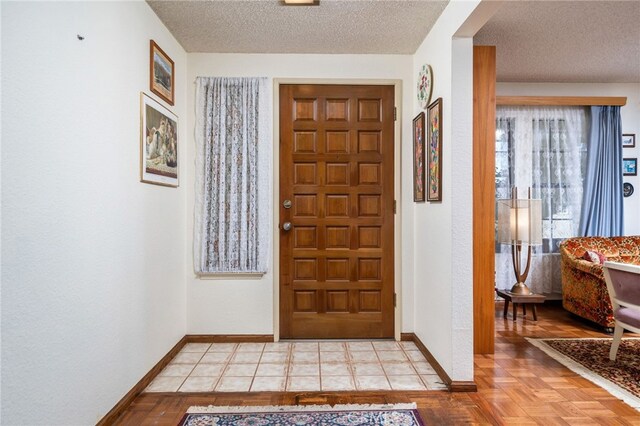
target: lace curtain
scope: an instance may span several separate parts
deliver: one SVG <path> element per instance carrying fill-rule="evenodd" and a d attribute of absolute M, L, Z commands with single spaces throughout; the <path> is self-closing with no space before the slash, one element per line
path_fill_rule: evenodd
<path fill-rule="evenodd" d="M 534 293 L 561 293 L 560 257 L 557 247 L 562 240 L 579 234 L 584 172 L 586 163 L 587 137 L 588 124 L 585 108 L 579 107 L 554 108 L 550 107 L 497 107 L 496 125 L 496 199 L 509 199 L 512 186 L 517 188 L 519 198 L 526 198 L 528 189 L 531 188 L 532 198 L 542 199 L 543 235 L 543 245 L 533 247 L 531 268 L 527 283 Z M 501 289 L 510 289 L 515 282 L 510 246 L 496 244 L 496 286 Z"/>
<path fill-rule="evenodd" d="M 196 81 L 196 192 L 194 238 L 194 268 L 197 274 L 216 273 L 266 273 L 269 249 L 270 181 L 269 157 L 271 152 L 271 135 L 269 127 L 270 104 L 264 78 L 212 78 L 198 77 Z"/>

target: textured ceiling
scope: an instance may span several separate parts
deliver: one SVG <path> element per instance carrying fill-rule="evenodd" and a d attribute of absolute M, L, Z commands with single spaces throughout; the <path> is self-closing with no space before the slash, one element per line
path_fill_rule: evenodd
<path fill-rule="evenodd" d="M 473 42 L 477 45 L 497 45 L 497 81 L 506 82 L 640 82 L 640 1 L 571 1 L 567 2 L 523 1 L 519 2 L 506 2 L 483 28 L 476 35 Z"/>
<path fill-rule="evenodd" d="M 146 0 L 151 7 L 187 52 L 282 53 L 347 53 L 410 54 L 414 53 L 446 6 L 448 1 L 406 0 L 321 0 L 319 6 L 283 6 L 279 0 L 234 0 L 178 1 Z"/>

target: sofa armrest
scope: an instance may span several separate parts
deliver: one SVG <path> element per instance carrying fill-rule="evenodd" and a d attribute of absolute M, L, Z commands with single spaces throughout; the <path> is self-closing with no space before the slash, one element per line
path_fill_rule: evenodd
<path fill-rule="evenodd" d="M 603 265 L 593 263 L 583 259 L 573 258 L 565 258 L 565 261 L 567 261 L 569 266 L 591 275 L 597 278 L 604 279 L 603 269 Z"/>
<path fill-rule="evenodd" d="M 566 263 L 566 266 L 588 274 L 600 279 L 604 280 L 604 274 L 602 270 L 602 265 L 585 260 L 578 257 L 573 256 L 563 249 L 560 250 L 562 262 Z"/>

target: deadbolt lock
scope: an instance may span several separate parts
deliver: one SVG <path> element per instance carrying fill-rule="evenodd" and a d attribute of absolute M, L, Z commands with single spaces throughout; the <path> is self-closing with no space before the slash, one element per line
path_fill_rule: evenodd
<path fill-rule="evenodd" d="M 286 199 L 283 203 L 283 207 L 286 209 L 290 209 L 292 207 L 292 203 L 291 200 Z"/>

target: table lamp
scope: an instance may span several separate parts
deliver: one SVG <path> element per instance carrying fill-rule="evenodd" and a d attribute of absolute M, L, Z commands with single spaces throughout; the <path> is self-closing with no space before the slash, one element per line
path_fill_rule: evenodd
<path fill-rule="evenodd" d="M 499 243 L 512 245 L 512 259 L 517 283 L 511 289 L 511 293 L 521 295 L 528 295 L 532 293 L 525 283 L 530 269 L 532 246 L 542 244 L 542 208 L 540 199 L 531 199 L 531 192 L 529 188 L 528 199 L 517 199 L 517 190 L 515 187 L 512 191 L 512 199 L 498 200 L 497 239 Z M 526 268 L 522 272 L 522 252 L 523 244 L 527 246 Z"/>

